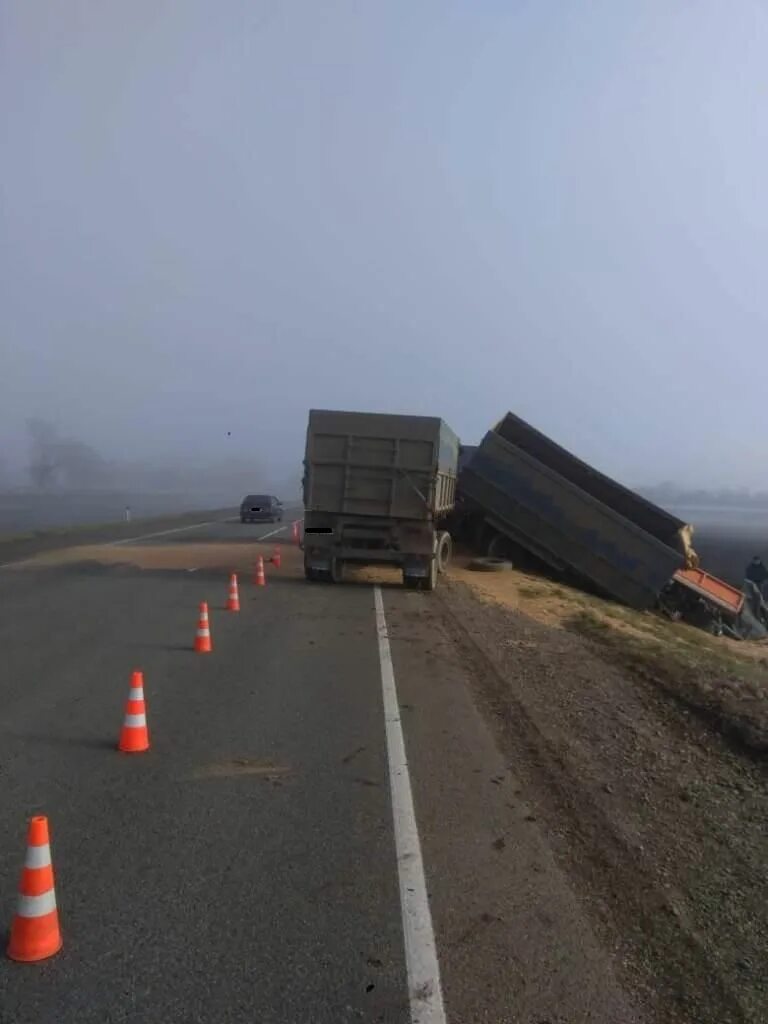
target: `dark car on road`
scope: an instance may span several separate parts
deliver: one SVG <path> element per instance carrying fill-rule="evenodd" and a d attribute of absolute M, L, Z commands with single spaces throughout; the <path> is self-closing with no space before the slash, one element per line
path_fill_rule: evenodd
<path fill-rule="evenodd" d="M 283 522 L 283 507 L 279 499 L 271 495 L 247 495 L 242 501 L 240 509 L 241 523 L 252 522 Z"/>

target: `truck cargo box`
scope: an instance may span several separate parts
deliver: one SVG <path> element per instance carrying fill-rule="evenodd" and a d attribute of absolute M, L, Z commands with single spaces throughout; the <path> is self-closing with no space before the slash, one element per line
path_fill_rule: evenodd
<path fill-rule="evenodd" d="M 460 487 L 462 498 L 481 510 L 486 520 L 499 531 L 556 569 L 568 569 L 590 582 L 604 593 L 636 608 L 648 608 L 654 604 L 660 592 L 677 570 L 684 567 L 683 555 L 606 504 L 531 453 L 491 430 L 461 472 Z M 512 434 L 509 418 L 498 425 Z M 530 435 L 520 434 L 530 448 Z M 549 461 L 552 452 L 541 446 Z M 655 524 L 662 531 L 662 520 Z"/>
<path fill-rule="evenodd" d="M 433 417 L 320 410 L 310 410 L 306 446 L 304 491 L 306 512 L 410 520 L 431 521 L 447 514 L 454 506 L 459 439 L 441 419 Z"/>
<path fill-rule="evenodd" d="M 684 522 L 656 505 L 591 467 L 514 414 L 510 412 L 494 428 L 496 433 L 602 503 L 632 522 L 668 546 L 679 549 L 681 544 L 680 532 L 687 526 Z"/>
<path fill-rule="evenodd" d="M 468 445 L 460 444 L 459 448 L 458 463 L 458 471 L 460 474 L 463 469 L 470 461 L 479 446 L 475 445 Z"/>

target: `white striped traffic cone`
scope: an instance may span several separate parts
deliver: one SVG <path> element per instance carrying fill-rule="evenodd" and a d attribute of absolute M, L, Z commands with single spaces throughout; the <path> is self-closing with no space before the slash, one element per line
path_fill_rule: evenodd
<path fill-rule="evenodd" d="M 239 612 L 240 610 L 239 595 L 237 575 L 233 573 L 230 577 L 229 590 L 227 602 L 224 610 Z"/>
<path fill-rule="evenodd" d="M 48 822 L 45 816 L 37 816 L 30 819 L 26 855 L 20 883 L 17 911 L 12 923 L 7 954 L 13 960 L 24 962 L 35 962 L 52 956 L 60 950 L 63 943 L 59 925 L 50 848 Z"/>
<path fill-rule="evenodd" d="M 212 651 L 212 644 L 208 614 L 208 607 L 206 602 L 202 602 L 199 607 L 200 614 L 198 626 L 195 639 L 194 650 L 198 653 L 208 653 Z"/>
<path fill-rule="evenodd" d="M 142 752 L 149 749 L 149 741 L 143 683 L 143 675 L 141 671 L 133 671 L 131 685 L 125 709 L 124 719 L 117 748 L 123 753 Z"/>

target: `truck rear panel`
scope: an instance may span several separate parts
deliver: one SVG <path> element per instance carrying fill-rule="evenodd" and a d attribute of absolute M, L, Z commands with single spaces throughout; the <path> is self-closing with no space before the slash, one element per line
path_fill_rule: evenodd
<path fill-rule="evenodd" d="M 458 439 L 441 419 L 428 417 L 312 410 L 309 416 L 305 464 L 305 508 L 308 513 L 416 520 L 432 520 L 448 513 L 454 504 Z"/>

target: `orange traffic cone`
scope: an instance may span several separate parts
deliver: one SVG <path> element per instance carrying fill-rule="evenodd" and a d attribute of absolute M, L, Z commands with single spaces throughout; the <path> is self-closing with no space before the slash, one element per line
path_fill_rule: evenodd
<path fill-rule="evenodd" d="M 281 566 L 281 553 L 279 548 L 275 547 L 271 562 L 278 570 Z"/>
<path fill-rule="evenodd" d="M 233 573 L 230 578 L 228 598 L 226 603 L 225 610 L 239 612 L 240 608 L 237 575 Z"/>
<path fill-rule="evenodd" d="M 7 954 L 13 960 L 24 962 L 36 962 L 52 956 L 62 948 L 62 938 L 59 925 L 49 841 L 48 820 L 43 816 L 37 816 L 30 819 L 25 861 L 20 881 L 17 911 L 12 923 Z"/>
<path fill-rule="evenodd" d="M 194 644 L 194 650 L 198 653 L 208 653 L 212 651 L 212 646 L 208 615 L 208 607 L 206 602 L 202 602 L 199 607 L 200 613 L 199 621 Z"/>
<path fill-rule="evenodd" d="M 256 586 L 266 586 L 266 581 L 264 569 L 264 563 L 263 556 L 258 556 L 258 557 L 254 582 Z"/>
<path fill-rule="evenodd" d="M 122 753 L 142 752 L 149 749 L 149 742 L 143 684 L 143 675 L 141 671 L 134 671 L 132 675 L 131 684 L 125 710 L 124 720 L 119 739 L 118 748 Z"/>
<path fill-rule="evenodd" d="M 299 521 L 294 521 L 292 525 L 293 537 L 293 541 L 298 545 L 300 540 L 299 533 Z"/>

